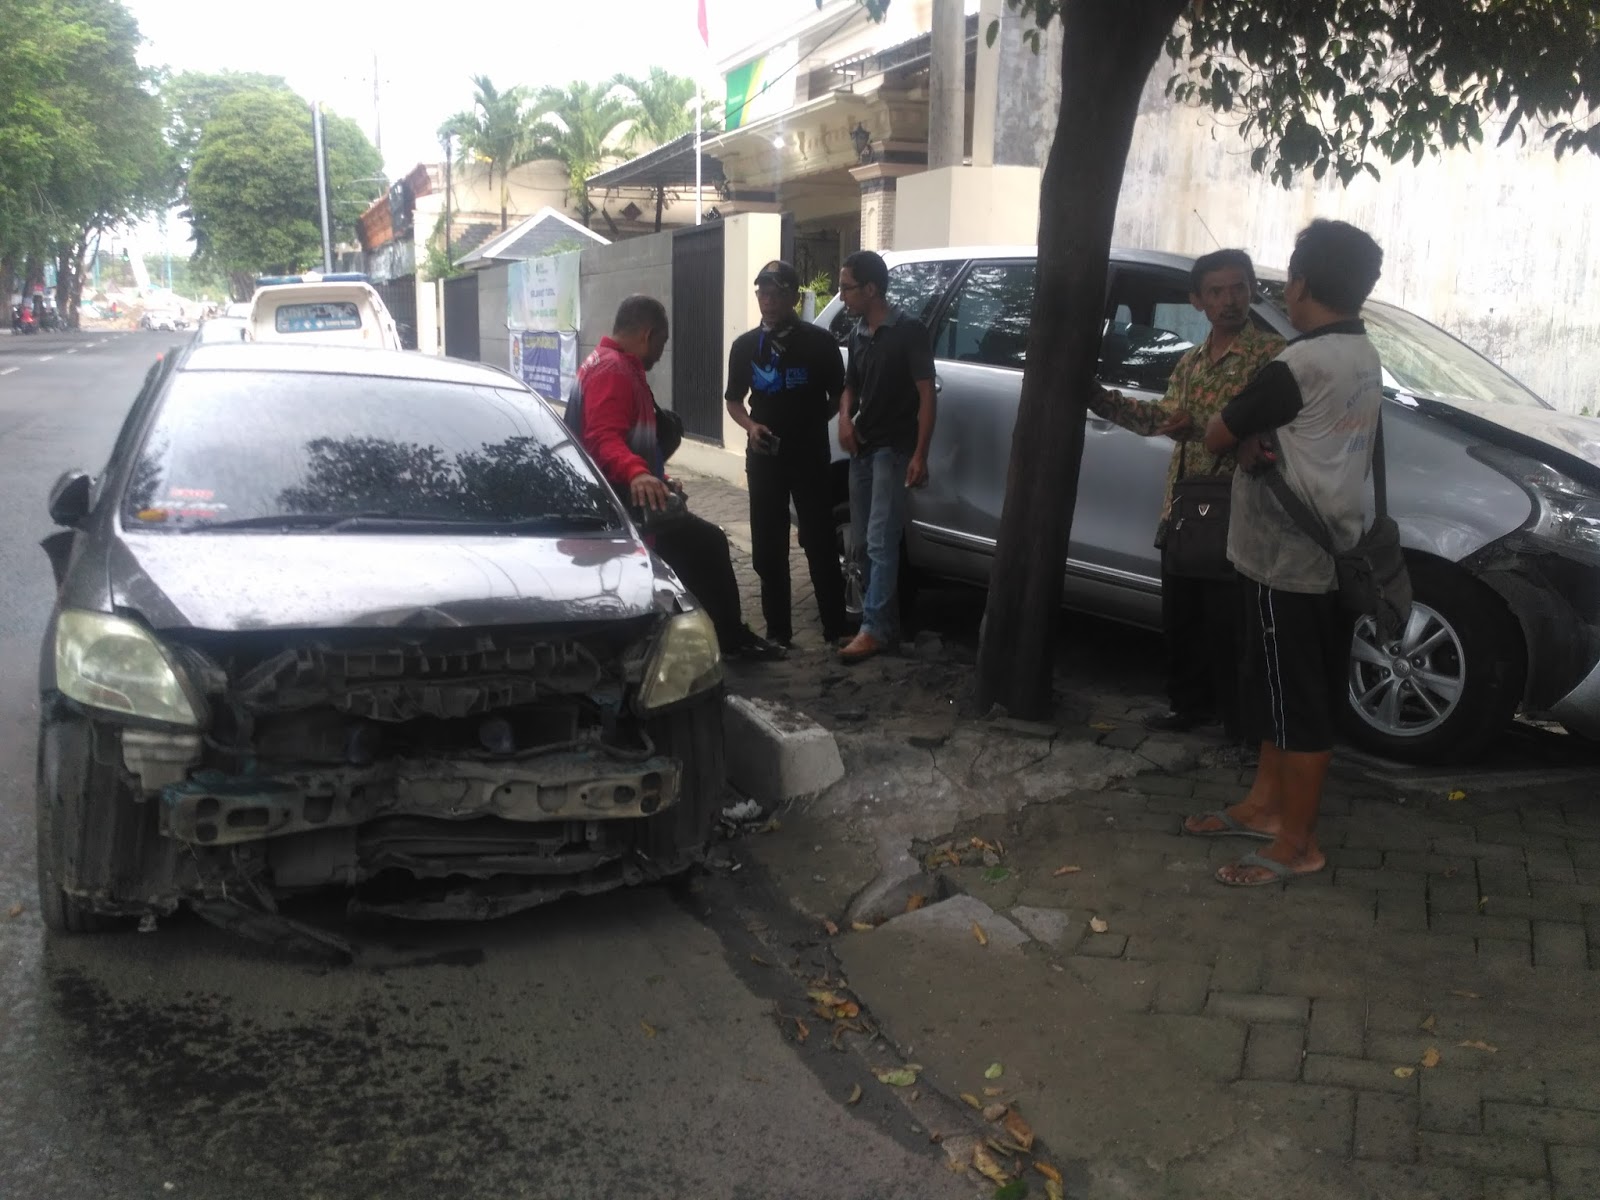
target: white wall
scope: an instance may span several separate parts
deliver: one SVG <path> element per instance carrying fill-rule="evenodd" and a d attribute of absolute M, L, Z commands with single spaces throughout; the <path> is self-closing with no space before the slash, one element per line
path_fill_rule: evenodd
<path fill-rule="evenodd" d="M 724 280 L 722 358 L 725 364 L 734 339 L 761 323 L 760 311 L 754 293 L 754 278 L 767 262 L 781 257 L 782 237 L 782 215 L 749 212 L 731 217 L 724 222 Z M 723 411 L 723 446 L 742 457 L 747 439 L 743 430 Z"/>
<path fill-rule="evenodd" d="M 961 166 L 940 168 L 898 179 L 892 249 L 903 250 L 986 244 L 1034 245 L 1038 231 L 1040 172 L 1038 168 L 1017 166 Z"/>
<path fill-rule="evenodd" d="M 508 264 L 484 269 L 478 273 L 479 297 L 479 362 L 510 370 L 510 338 L 507 323 Z"/>

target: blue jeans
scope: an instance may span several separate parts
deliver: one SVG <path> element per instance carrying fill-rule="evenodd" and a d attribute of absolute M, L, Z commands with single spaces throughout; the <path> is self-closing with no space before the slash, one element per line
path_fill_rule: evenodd
<path fill-rule="evenodd" d="M 911 455 L 886 448 L 856 456 L 850 462 L 850 500 L 853 543 L 859 555 L 864 550 L 863 568 L 866 582 L 861 630 L 884 644 L 892 644 L 898 639 L 898 574 L 900 547 L 908 510 L 905 478 Z"/>

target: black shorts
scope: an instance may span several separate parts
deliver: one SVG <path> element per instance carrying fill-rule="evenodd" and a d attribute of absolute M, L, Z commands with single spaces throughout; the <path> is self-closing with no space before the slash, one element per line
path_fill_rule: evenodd
<path fill-rule="evenodd" d="M 1244 606 L 1240 690 L 1243 730 L 1248 743 L 1263 742 L 1289 752 L 1319 753 L 1333 750 L 1336 729 L 1335 715 L 1346 699 L 1352 624 L 1336 593 L 1312 594 L 1281 591 L 1241 577 L 1240 592 Z"/>

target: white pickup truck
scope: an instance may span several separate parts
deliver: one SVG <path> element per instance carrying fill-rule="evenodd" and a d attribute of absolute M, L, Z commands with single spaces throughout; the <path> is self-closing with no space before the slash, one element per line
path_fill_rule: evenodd
<path fill-rule="evenodd" d="M 246 340 L 257 342 L 289 342 L 297 344 L 328 344 L 399 350 L 404 348 L 396 323 L 380 296 L 362 274 L 310 275 L 287 277 L 262 277 L 251 302 Z"/>

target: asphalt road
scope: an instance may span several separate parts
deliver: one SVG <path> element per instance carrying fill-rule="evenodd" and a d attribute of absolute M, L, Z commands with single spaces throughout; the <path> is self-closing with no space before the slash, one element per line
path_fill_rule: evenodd
<path fill-rule="evenodd" d="M 875 1085 L 857 1057 L 787 1040 L 772 1013 L 774 1003 L 804 1011 L 803 982 L 781 970 L 751 966 L 752 891 L 714 877 L 696 894 L 655 887 L 557 907 L 489 925 L 367 925 L 355 931 L 363 949 L 354 966 L 331 969 L 276 957 L 190 919 L 155 931 L 47 941 L 35 911 L 32 806 L 36 660 L 52 587 L 38 540 L 50 531 L 44 497 L 62 469 L 99 469 L 146 369 L 173 334 L 0 336 L 0 633 L 0 1031 L 0 1195 L 10 1200 L 116 1200 L 166 1196 L 244 1200 L 380 1197 L 707 1198 L 925 1199 L 968 1195 L 902 1106 Z M 855 1081 L 870 1089 L 859 1107 L 844 1104 Z"/>

